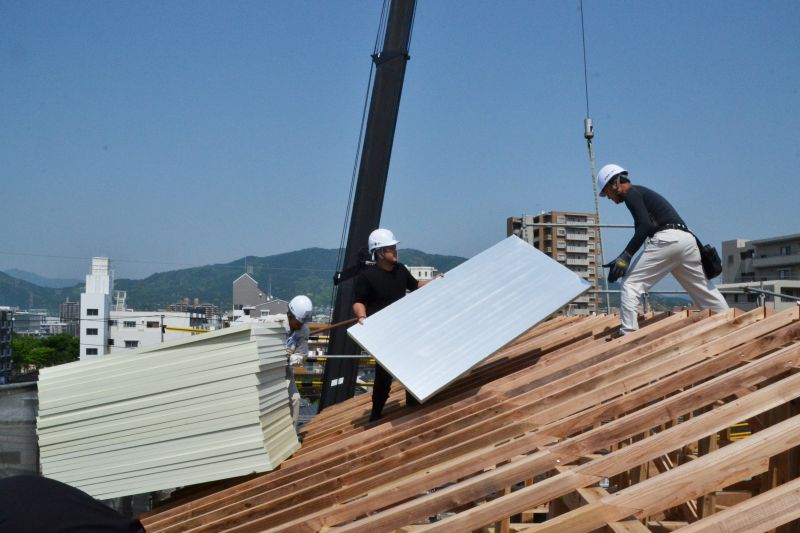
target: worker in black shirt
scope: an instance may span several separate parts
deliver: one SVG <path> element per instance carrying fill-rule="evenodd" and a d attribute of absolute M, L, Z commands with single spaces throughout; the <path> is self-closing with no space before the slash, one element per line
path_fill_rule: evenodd
<path fill-rule="evenodd" d="M 373 255 L 375 263 L 360 273 L 354 284 L 354 298 L 353 311 L 360 324 L 363 324 L 367 317 L 372 315 L 403 297 L 407 291 L 413 291 L 426 283 L 416 280 L 402 263 L 398 262 L 396 246 L 398 242 L 391 231 L 387 229 L 377 229 L 370 234 L 368 241 L 369 250 Z M 388 398 L 393 377 L 376 361 L 375 376 L 372 395 L 372 409 L 369 421 L 379 420 L 383 408 Z M 418 401 L 406 391 L 406 405 L 419 405 Z"/>
<path fill-rule="evenodd" d="M 610 283 L 622 277 L 621 292 L 621 335 L 638 329 L 637 309 L 641 296 L 648 291 L 667 274 L 671 273 L 689 294 L 697 306 L 717 312 L 726 311 L 728 306 L 723 296 L 705 276 L 696 239 L 671 204 L 655 191 L 639 185 L 633 185 L 628 178 L 628 172 L 618 165 L 610 164 L 603 167 L 597 175 L 597 187 L 601 196 L 607 197 L 617 204 L 624 202 L 634 218 L 635 232 L 622 254 L 606 266 L 611 268 L 608 277 Z M 643 243 L 645 248 L 631 265 L 631 259 Z"/>

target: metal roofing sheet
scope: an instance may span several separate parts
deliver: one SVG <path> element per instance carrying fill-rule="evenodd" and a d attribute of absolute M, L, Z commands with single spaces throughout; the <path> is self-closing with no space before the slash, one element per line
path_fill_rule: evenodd
<path fill-rule="evenodd" d="M 447 273 L 445 277 L 434 281 L 366 319 L 365 324 L 351 326 L 347 332 L 363 348 L 372 355 L 420 401 L 426 400 L 480 362 L 590 288 L 591 284 L 519 238 L 511 236 L 481 253 Z"/>

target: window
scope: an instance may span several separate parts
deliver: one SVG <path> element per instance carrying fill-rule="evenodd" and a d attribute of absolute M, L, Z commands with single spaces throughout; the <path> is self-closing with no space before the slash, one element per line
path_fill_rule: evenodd
<path fill-rule="evenodd" d="M 87 348 L 86 351 L 86 355 L 98 355 L 98 349 L 96 348 Z"/>
<path fill-rule="evenodd" d="M 157 321 L 147 321 L 146 323 L 146 327 L 149 328 L 158 328 L 160 327 L 160 323 Z"/>
<path fill-rule="evenodd" d="M 780 255 L 782 256 L 786 256 L 791 255 L 791 246 L 784 246 L 780 248 Z"/>
<path fill-rule="evenodd" d="M 792 270 L 790 269 L 782 269 L 778 270 L 778 279 L 784 280 L 785 279 L 792 279 Z"/>
<path fill-rule="evenodd" d="M 139 341 L 131 340 L 126 340 L 125 343 L 125 347 L 128 348 L 134 348 L 138 347 Z"/>
<path fill-rule="evenodd" d="M 734 260 L 733 255 L 728 255 L 727 258 L 727 263 L 728 265 L 732 265 Z"/>
<path fill-rule="evenodd" d="M 114 339 L 108 339 L 108 345 L 110 346 L 114 346 Z"/>
<path fill-rule="evenodd" d="M 99 314 L 98 309 L 87 309 L 86 312 L 87 316 L 98 316 Z"/>
<path fill-rule="evenodd" d="M 118 325 L 118 321 L 116 320 L 109 320 L 108 323 L 109 327 L 115 327 Z"/>
<path fill-rule="evenodd" d="M 86 335 L 98 335 L 98 329 L 96 328 L 86 328 Z"/>
<path fill-rule="evenodd" d="M 124 321 L 123 323 L 123 327 L 126 328 L 135 328 L 136 326 L 136 322 L 134 321 Z"/>

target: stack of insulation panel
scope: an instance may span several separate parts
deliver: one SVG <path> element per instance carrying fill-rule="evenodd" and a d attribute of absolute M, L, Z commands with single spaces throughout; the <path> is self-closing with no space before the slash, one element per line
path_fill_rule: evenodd
<path fill-rule="evenodd" d="M 225 329 L 134 351 L 43 369 L 39 381 L 39 412 L 37 427 L 43 475 L 79 488 L 98 499 L 155 491 L 272 470 L 299 448 L 288 407 L 284 331 L 281 325 L 268 326 L 256 325 Z"/>

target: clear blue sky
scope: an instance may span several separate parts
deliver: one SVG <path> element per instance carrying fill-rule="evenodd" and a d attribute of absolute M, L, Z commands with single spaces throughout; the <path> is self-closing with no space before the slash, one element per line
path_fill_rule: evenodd
<path fill-rule="evenodd" d="M 49 276 L 80 277 L 88 271 L 89 261 L 65 258 L 109 255 L 119 277 L 143 277 L 155 271 L 233 260 L 246 255 L 262 256 L 315 246 L 333 248 L 339 244 L 372 48 L 381 6 L 379 1 L 216 1 L 0 1 L 0 167 L 4 229 L 0 245 L 0 270 L 15 267 Z M 800 115 L 800 1 L 609 1 L 585 0 L 591 114 L 595 123 L 598 166 L 614 161 L 630 169 L 631 178 L 664 194 L 703 239 L 714 242 L 800 232 L 798 167 Z M 579 1 L 419 1 L 384 208 L 383 225 L 395 230 L 404 247 L 469 257 L 505 237 L 506 217 L 545 210 L 593 210 L 589 163 L 582 133 L 585 111 Z M 630 223 L 628 210 L 603 200 L 600 214 L 605 223 Z M 630 236 L 630 230 L 606 231 L 606 255 L 615 257 Z"/>

